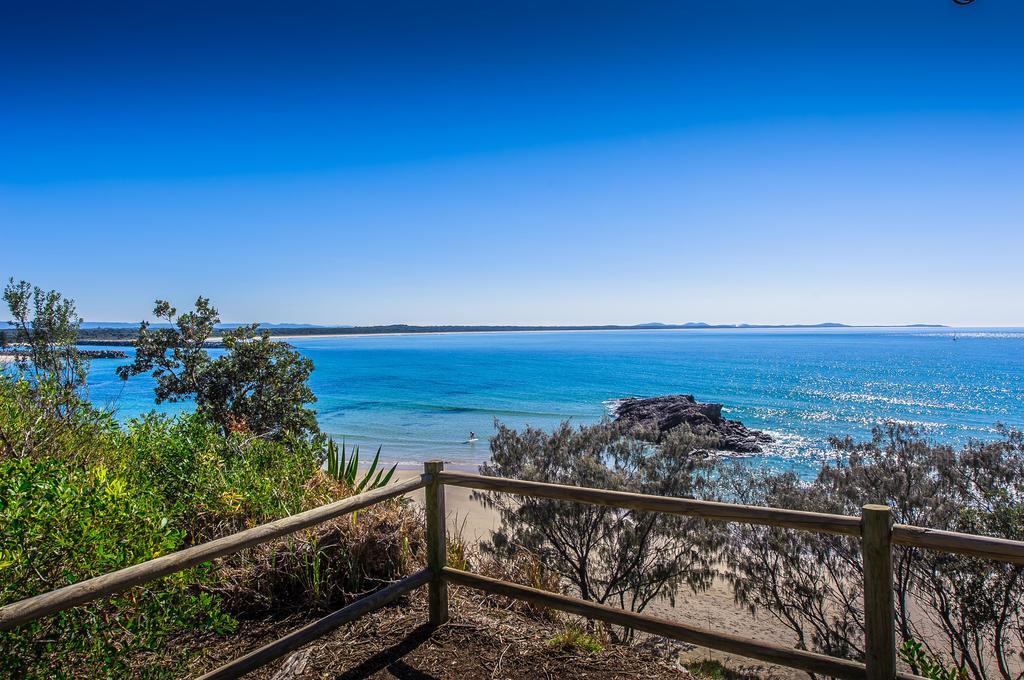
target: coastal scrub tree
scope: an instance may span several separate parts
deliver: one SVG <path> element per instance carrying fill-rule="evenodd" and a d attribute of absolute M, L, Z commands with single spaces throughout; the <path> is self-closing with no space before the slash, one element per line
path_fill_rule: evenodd
<path fill-rule="evenodd" d="M 969 443 L 961 449 L 928 443 L 915 429 L 898 423 L 875 429 L 871 441 L 857 443 L 848 438 L 831 440 L 840 456 L 807 484 L 792 474 L 757 473 L 742 465 L 724 466 L 718 476 L 727 494 L 739 502 L 821 512 L 857 515 L 864 504 L 879 503 L 892 507 L 894 522 L 1017 540 L 1024 540 L 1024 434 L 1003 429 L 1002 440 Z M 976 680 L 1020 680 L 1024 673 L 1024 566 L 899 546 L 892 553 L 897 633 L 903 643 L 921 644 L 928 657 L 943 660 Z M 789 530 L 736 524 L 732 528 L 726 556 L 736 600 L 754 611 L 766 611 L 797 635 L 799 647 L 850 658 L 863 657 L 864 626 L 861 593 L 863 571 L 857 540 Z"/>
<path fill-rule="evenodd" d="M 13 328 L 13 343 L 25 346 L 25 351 L 15 355 L 19 366 L 26 377 L 31 377 L 36 385 L 48 384 L 52 387 L 71 393 L 85 385 L 88 366 L 76 347 L 79 328 L 82 320 L 77 314 L 74 301 L 65 298 L 57 291 L 46 291 L 23 280 L 18 282 L 11 278 L 5 288 L 3 296 L 11 316 L 9 323 Z"/>
<path fill-rule="evenodd" d="M 11 278 L 2 295 L 9 311 L 14 358 L 18 373 L 0 371 L 0 377 L 11 396 L 0 405 L 0 456 L 15 458 L 35 457 L 58 441 L 77 436 L 76 431 L 102 417 L 99 413 L 90 409 L 88 418 L 76 418 L 84 403 L 83 393 L 87 372 L 87 364 L 75 345 L 81 320 L 77 314 L 74 302 L 55 291 L 46 291 L 25 281 L 16 282 Z M 22 422 L 26 412 L 34 412 L 41 415 L 30 421 Z"/>
<path fill-rule="evenodd" d="M 506 494 L 478 492 L 476 497 L 499 512 L 502 525 L 484 549 L 499 558 L 512 559 L 520 550 L 538 556 L 544 566 L 558 574 L 583 599 L 641 611 L 657 598 L 673 601 L 684 586 L 694 592 L 704 591 L 713 583 L 715 558 L 725 538 L 721 528 L 698 519 L 528 497 L 512 499 Z M 491 441 L 491 460 L 479 469 L 485 475 L 669 496 L 693 496 L 707 488 L 703 474 L 709 460 L 701 450 L 713 443 L 681 427 L 667 435 L 659 447 L 652 446 L 639 431 L 607 422 L 575 429 L 566 421 L 550 433 L 530 427 L 518 432 L 496 421 L 497 434 Z M 619 640 L 632 638 L 632 631 L 612 632 Z"/>
<path fill-rule="evenodd" d="M 140 324 L 134 362 L 118 369 L 121 379 L 149 372 L 156 380 L 155 394 L 157 403 L 194 399 L 198 410 L 218 424 L 225 436 L 235 432 L 246 433 L 270 439 L 280 439 L 290 436 L 306 436 L 319 433 L 314 410 L 305 407 L 316 399 L 307 383 L 314 364 L 286 344 L 273 341 L 268 331 L 259 332 L 258 324 L 245 325 L 225 332 L 222 340 L 224 353 L 213 357 L 207 348 L 219 320 L 218 312 L 205 297 L 198 297 L 194 310 L 180 315 L 167 301 L 159 300 L 155 303 L 154 316 L 169 323 L 168 327 L 153 328 L 147 321 Z"/>

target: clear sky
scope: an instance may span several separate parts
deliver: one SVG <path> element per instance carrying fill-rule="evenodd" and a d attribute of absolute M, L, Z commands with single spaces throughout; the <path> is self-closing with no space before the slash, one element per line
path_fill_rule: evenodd
<path fill-rule="evenodd" d="M 462 323 L 811 322 L 1024 325 L 1024 1 L 980 0 L 964 8 L 948 0 L 875 0 L 643 2 L 233 2 L 0 1 L 0 18 L 0 273 L 65 291 L 89 320 L 139 320 L 161 296 L 183 307 L 199 293 L 212 297 L 227 321 L 338 323 Z"/>

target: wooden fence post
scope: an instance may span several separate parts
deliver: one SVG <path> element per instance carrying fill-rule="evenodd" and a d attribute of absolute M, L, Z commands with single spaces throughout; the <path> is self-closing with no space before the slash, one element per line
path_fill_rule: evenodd
<path fill-rule="evenodd" d="M 886 505 L 865 505 L 862 510 L 862 546 L 864 581 L 865 633 L 865 660 L 867 680 L 894 680 L 896 673 L 895 617 L 893 587 L 891 535 L 892 531 L 891 509 Z"/>
<path fill-rule="evenodd" d="M 445 623 L 448 619 L 448 602 L 447 583 L 443 577 L 442 569 L 446 566 L 447 542 L 444 485 L 438 481 L 437 476 L 444 468 L 443 461 L 429 461 L 424 464 L 424 473 L 432 476 L 431 482 L 425 488 L 427 531 L 427 563 L 432 576 L 429 585 L 429 624 L 436 626 Z"/>

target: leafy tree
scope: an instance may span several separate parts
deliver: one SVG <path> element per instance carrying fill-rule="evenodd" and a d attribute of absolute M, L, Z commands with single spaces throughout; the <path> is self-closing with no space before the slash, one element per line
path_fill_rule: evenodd
<path fill-rule="evenodd" d="M 74 418 L 75 414 L 82 410 L 87 364 L 75 346 L 81 320 L 77 315 L 74 302 L 55 291 L 45 291 L 25 281 L 16 282 L 11 278 L 2 293 L 11 316 L 13 342 L 18 345 L 14 355 L 19 375 L 3 374 L 4 385 L 10 387 L 12 399 L 0 403 L 0 457 L 21 458 L 35 457 L 53 447 L 56 442 L 76 439 L 84 428 L 90 427 L 103 418 L 95 410 L 88 410 L 88 418 Z M 42 416 L 24 422 L 24 413 L 37 412 Z"/>
<path fill-rule="evenodd" d="M 767 612 L 796 635 L 798 648 L 809 649 L 836 656 L 857 658 L 863 655 L 863 613 L 860 606 L 859 547 L 855 541 L 846 538 L 740 523 L 729 524 L 730 538 L 726 551 L 727 579 L 731 582 L 737 602 L 747 607 L 752 613 Z M 837 512 L 835 500 L 802 483 L 794 473 L 772 474 L 736 462 L 723 466 L 719 480 L 732 501 L 747 504 L 826 512 Z"/>
<path fill-rule="evenodd" d="M 87 365 L 76 346 L 79 328 L 82 320 L 77 314 L 74 301 L 66 298 L 56 291 L 46 291 L 25 281 L 15 282 L 12 277 L 5 288 L 3 296 L 12 317 L 8 324 L 14 327 L 14 342 L 28 347 L 26 353 L 17 355 L 19 365 L 24 373 L 31 376 L 36 384 L 51 382 L 70 395 L 86 384 Z"/>
<path fill-rule="evenodd" d="M 153 315 L 170 323 L 168 328 L 152 328 L 148 322 L 141 322 L 134 362 L 117 370 L 123 379 L 150 371 L 157 382 L 155 389 L 157 403 L 195 399 L 198 410 L 214 420 L 226 435 L 233 432 L 251 433 L 266 438 L 280 439 L 292 435 L 304 436 L 319 432 L 314 411 L 305 407 L 316 400 L 307 383 L 314 363 L 285 344 L 273 341 L 268 331 L 259 332 L 257 324 L 244 325 L 223 334 L 224 354 L 214 357 L 206 349 L 219 319 L 218 313 L 207 298 L 199 297 L 193 311 L 180 315 L 167 301 L 157 300 Z"/>
<path fill-rule="evenodd" d="M 724 535 L 718 527 L 697 519 L 528 497 L 512 499 L 506 494 L 486 492 L 475 495 L 500 513 L 501 527 L 484 549 L 499 557 L 511 558 L 520 550 L 538 555 L 547 568 L 557 572 L 581 598 L 640 611 L 657 598 L 673 601 L 682 586 L 699 593 L 711 585 L 715 572 L 713 565 Z M 696 451 L 708 445 L 710 441 L 681 429 L 674 432 L 656 449 L 637 432 L 607 423 L 573 429 L 567 421 L 550 433 L 528 427 L 520 433 L 496 422 L 497 433 L 491 442 L 492 460 L 480 468 L 483 474 L 538 481 L 670 496 L 689 496 L 706 489 L 706 482 L 699 473 L 707 467 L 707 459 Z M 616 636 L 628 640 L 631 630 Z"/>
<path fill-rule="evenodd" d="M 857 515 L 865 503 L 881 503 L 892 507 L 895 522 L 1020 540 L 1024 539 L 1024 434 L 1004 430 L 1004 439 L 991 442 L 972 442 L 958 451 L 949 446 L 929 444 L 914 428 L 892 424 L 876 429 L 870 442 L 833 439 L 840 459 L 824 466 L 813 482 L 805 484 L 791 474 L 757 474 L 737 466 L 723 469 L 720 478 L 737 501 L 778 507 Z M 1020 652 L 1024 645 L 1024 567 L 934 551 L 897 547 L 893 555 L 894 591 L 897 631 L 902 641 L 919 640 L 928 659 L 944 659 L 976 680 L 994 677 L 1013 680 L 1023 678 Z M 858 542 L 846 538 L 737 524 L 731 530 L 727 559 L 736 599 L 753 610 L 765 610 L 796 634 L 800 647 L 855 658 L 863 656 L 862 564 Z M 910 662 L 915 673 L 925 669 Z M 926 658 L 916 654 L 904 659 Z"/>
<path fill-rule="evenodd" d="M 946 655 L 975 678 L 999 677 L 1008 680 L 1024 678 L 1024 566 L 937 552 L 917 551 L 921 558 L 912 565 L 922 600 L 945 635 L 944 645 L 925 644 L 933 656 Z M 1003 430 L 1004 439 L 991 442 L 971 442 L 946 465 L 939 467 L 940 498 L 945 504 L 938 527 L 949 530 L 1024 541 L 1024 432 Z"/>

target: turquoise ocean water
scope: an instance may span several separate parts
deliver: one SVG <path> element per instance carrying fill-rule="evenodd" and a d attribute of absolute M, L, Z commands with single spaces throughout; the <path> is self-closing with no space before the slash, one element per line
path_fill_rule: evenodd
<path fill-rule="evenodd" d="M 381 445 L 388 461 L 412 462 L 437 457 L 468 466 L 486 459 L 494 417 L 517 427 L 527 424 L 548 428 L 565 419 L 587 424 L 604 417 L 615 398 L 692 392 L 699 400 L 724 403 L 727 416 L 775 434 L 779 442 L 756 460 L 766 465 L 811 474 L 827 453 L 826 437 L 833 434 L 867 437 L 873 425 L 891 419 L 916 424 L 935 440 L 954 442 L 995 436 L 996 422 L 1024 428 L 1024 329 L 647 330 L 629 331 L 452 334 L 289 339 L 316 367 L 312 380 L 322 429 L 365 447 Z M 151 379 L 142 376 L 123 384 L 114 372 L 118 359 L 92 362 L 89 393 L 94 402 L 111 406 L 125 419 L 154 408 Z M 475 431 L 481 440 L 466 444 L 468 432 Z"/>

